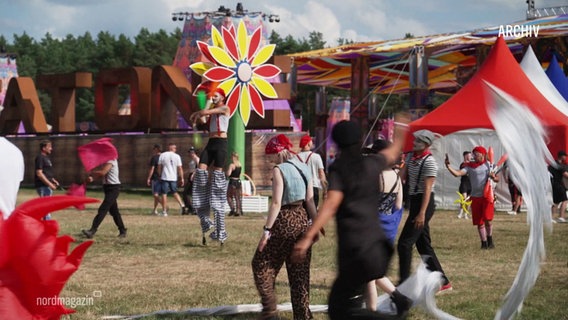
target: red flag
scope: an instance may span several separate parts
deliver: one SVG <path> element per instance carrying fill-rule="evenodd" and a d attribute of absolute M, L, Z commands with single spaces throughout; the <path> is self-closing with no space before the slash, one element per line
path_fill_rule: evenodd
<path fill-rule="evenodd" d="M 496 164 L 495 167 L 500 167 L 508 158 L 508 154 L 504 153 Z"/>
<path fill-rule="evenodd" d="M 90 171 L 98 166 L 107 162 L 114 159 L 118 159 L 118 153 L 115 147 L 112 143 L 112 138 L 102 138 L 89 143 L 88 143 L 77 148 L 79 157 L 84 166 L 86 171 Z"/>
<path fill-rule="evenodd" d="M 72 183 L 69 187 L 66 192 L 66 195 L 80 197 L 85 197 L 86 195 L 86 185 L 84 184 L 79 185 L 74 183 Z M 79 210 L 84 210 L 85 208 L 85 203 L 81 203 L 73 206 Z"/>

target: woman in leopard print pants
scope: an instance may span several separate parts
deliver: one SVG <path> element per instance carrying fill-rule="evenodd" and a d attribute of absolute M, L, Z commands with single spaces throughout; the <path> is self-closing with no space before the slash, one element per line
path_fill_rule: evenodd
<path fill-rule="evenodd" d="M 272 200 L 263 234 L 253 258 L 252 265 L 254 280 L 260 296 L 263 307 L 260 319 L 276 319 L 276 297 L 274 288 L 276 277 L 285 261 L 288 275 L 294 319 L 299 320 L 313 319 L 309 308 L 310 259 L 311 253 L 308 249 L 307 259 L 297 263 L 293 263 L 290 258 L 295 244 L 303 235 L 309 227 L 309 218 L 315 217 L 316 213 L 315 205 L 313 201 L 313 193 L 311 173 L 307 166 L 293 157 L 290 149 L 292 145 L 286 136 L 278 135 L 271 139 L 266 146 L 265 153 L 274 156 L 274 160 L 277 164 L 272 171 Z M 309 217 L 302 204 L 304 200 L 309 213 Z"/>

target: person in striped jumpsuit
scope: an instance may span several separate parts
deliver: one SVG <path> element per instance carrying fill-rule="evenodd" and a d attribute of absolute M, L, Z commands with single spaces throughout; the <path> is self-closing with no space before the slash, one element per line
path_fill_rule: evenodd
<path fill-rule="evenodd" d="M 206 243 L 206 233 L 214 227 L 216 228 L 210 235 L 211 239 L 219 241 L 222 246 L 228 237 L 225 228 L 224 217 L 225 219 L 224 209 L 226 201 L 227 183 L 223 169 L 225 164 L 228 152 L 227 132 L 229 124 L 230 114 L 230 108 L 224 104 L 226 94 L 222 88 L 217 88 L 210 94 L 212 102 L 211 107 L 196 112 L 191 115 L 190 120 L 194 122 L 205 117 L 209 117 L 209 139 L 206 146 L 200 155 L 200 159 L 198 167 L 195 172 L 193 183 L 193 206 L 199 217 L 203 235 L 201 240 L 204 246 Z M 211 209 L 214 213 L 214 223 L 209 219 Z"/>

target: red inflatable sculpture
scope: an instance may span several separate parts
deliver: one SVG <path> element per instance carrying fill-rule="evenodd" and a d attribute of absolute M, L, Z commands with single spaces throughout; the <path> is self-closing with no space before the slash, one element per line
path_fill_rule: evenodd
<path fill-rule="evenodd" d="M 68 255 L 70 244 L 75 239 L 66 235 L 58 237 L 59 226 L 55 220 L 45 221 L 40 220 L 46 214 L 72 206 L 99 201 L 91 198 L 68 196 L 53 196 L 33 199 L 22 204 L 15 209 L 8 219 L 4 220 L 0 213 L 0 319 L 37 320 L 46 320 L 59 319 L 62 315 L 75 312 L 60 303 L 45 304 L 40 302 L 48 300 L 59 302 L 59 295 L 65 284 L 70 277 L 78 268 L 87 249 L 92 245 L 93 241 L 87 241 L 80 244 Z"/>

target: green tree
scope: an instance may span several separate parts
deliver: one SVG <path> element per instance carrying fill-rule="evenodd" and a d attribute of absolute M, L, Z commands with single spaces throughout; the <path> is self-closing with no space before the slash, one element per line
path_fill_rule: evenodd
<path fill-rule="evenodd" d="M 68 51 L 72 52 L 75 70 L 73 71 L 86 72 L 90 72 L 94 73 L 98 71 L 94 68 L 93 63 L 97 49 L 96 44 L 90 33 L 86 32 L 83 36 L 79 36 L 73 41 L 64 42 Z"/>
<path fill-rule="evenodd" d="M 311 33 L 310 31 L 308 43 L 310 47 L 311 50 L 323 49 L 324 48 L 326 43 L 323 39 L 323 35 L 321 32 L 313 31 Z"/>
<path fill-rule="evenodd" d="M 115 46 L 117 42 L 116 38 L 108 32 L 100 32 L 97 36 L 96 45 L 96 51 L 94 55 L 94 66 L 96 70 L 99 70 L 124 67 L 123 66 L 117 56 L 116 58 L 115 50 Z"/>
<path fill-rule="evenodd" d="M 159 33 L 150 33 L 146 28 L 142 28 L 139 33 L 135 38 L 135 49 L 133 59 L 133 64 L 137 66 L 144 66 L 152 68 L 158 65 L 171 65 L 176 51 L 179 39 L 173 39 L 173 35 L 169 35 L 162 29 L 157 32 Z"/>
<path fill-rule="evenodd" d="M 37 54 L 39 50 L 39 47 L 36 41 L 24 32 L 21 36 L 14 35 L 14 45 L 13 49 L 15 54 L 17 55 L 18 71 L 18 76 L 24 76 L 31 77 L 35 79 L 37 72 L 38 65 L 37 60 Z"/>

